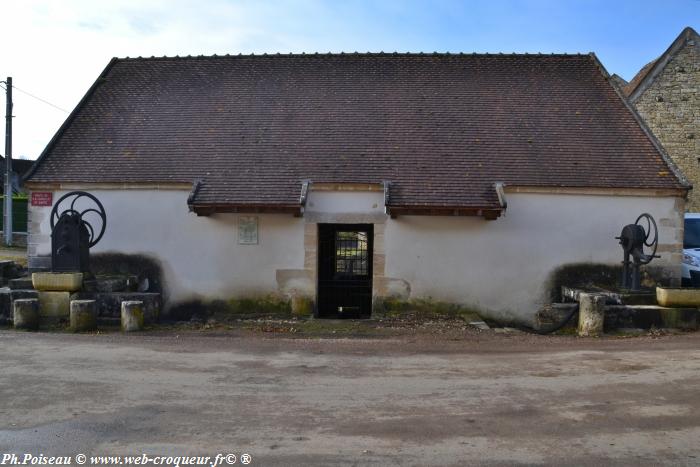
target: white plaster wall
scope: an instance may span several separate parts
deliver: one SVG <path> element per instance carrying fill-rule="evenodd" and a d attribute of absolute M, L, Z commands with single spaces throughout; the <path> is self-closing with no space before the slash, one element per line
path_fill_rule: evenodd
<path fill-rule="evenodd" d="M 506 215 L 492 222 L 474 217 L 405 216 L 387 221 L 385 233 L 386 276 L 406 280 L 411 286 L 411 297 L 426 297 L 476 306 L 494 317 L 530 321 L 543 300 L 549 275 L 558 266 L 569 263 L 590 262 L 616 264 L 622 260 L 622 249 L 614 237 L 619 235 L 623 225 L 634 222 L 639 214 L 649 211 L 659 224 L 659 244 L 678 244 L 681 240 L 678 227 L 664 227 L 660 221 L 682 226 L 682 209 L 678 212 L 675 205 L 676 198 L 534 194 L 507 194 L 508 207 Z M 677 251 L 674 258 L 667 250 L 654 264 L 680 264 Z"/>
<path fill-rule="evenodd" d="M 386 217 L 384 209 L 384 193 L 379 191 L 316 191 L 312 189 L 309 193 L 305 209 L 304 217 L 306 223 L 376 223 L 385 222 Z"/>
<path fill-rule="evenodd" d="M 304 218 L 296 218 L 288 214 L 259 214 L 259 245 L 238 245 L 237 214 L 220 214 L 201 218 L 187 211 L 187 192 L 172 190 L 91 190 L 105 205 L 109 222 L 105 237 L 92 251 L 144 254 L 156 257 L 162 262 L 170 303 L 196 297 L 221 298 L 280 292 L 279 271 L 302 281 L 305 289 L 315 289 L 315 222 L 356 223 L 375 222 L 375 260 L 384 270 L 385 293 L 391 293 L 391 284 L 407 282 L 411 296 L 472 305 L 496 318 L 513 318 L 528 322 L 543 302 L 551 272 L 563 264 L 586 262 L 619 264 L 623 252 L 615 239 L 624 224 L 633 222 L 641 212 L 650 212 L 659 223 L 662 258 L 654 261 L 656 265 L 671 264 L 680 269 L 679 249 L 682 242 L 682 211 L 673 197 L 646 197 L 508 193 L 509 206 L 505 216 L 493 221 L 472 217 L 402 216 L 392 219 L 384 215 L 382 192 L 310 192 Z M 30 207 L 30 254 L 50 255 L 49 208 Z M 54 192 L 55 201 L 66 192 Z"/>
<path fill-rule="evenodd" d="M 224 298 L 239 295 L 265 294 L 278 291 L 275 272 L 279 269 L 302 269 L 304 264 L 304 235 L 303 220 L 290 215 L 250 214 L 258 217 L 259 241 L 257 245 L 238 245 L 238 214 L 217 214 L 206 218 L 187 211 L 187 192 L 176 190 L 90 190 L 104 205 L 109 220 L 104 238 L 90 251 L 95 252 L 116 252 L 151 255 L 161 260 L 170 303 L 196 297 Z M 35 246 L 37 255 L 50 255 L 50 243 L 49 208 L 32 207 L 31 219 L 38 219 L 39 235 L 32 235 L 40 241 Z M 54 203 L 66 192 L 54 192 Z"/>

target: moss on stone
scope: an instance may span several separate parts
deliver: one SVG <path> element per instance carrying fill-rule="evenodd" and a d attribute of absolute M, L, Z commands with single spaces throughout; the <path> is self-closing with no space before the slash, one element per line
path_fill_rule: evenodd
<path fill-rule="evenodd" d="M 409 318 L 418 320 L 435 319 L 451 319 L 460 318 L 466 321 L 472 321 L 481 320 L 480 313 L 473 308 L 466 305 L 435 300 L 430 297 L 425 298 L 417 298 L 408 300 L 394 299 L 391 298 L 378 301 L 373 311 L 373 317 L 378 318 Z"/>
<path fill-rule="evenodd" d="M 207 300 L 195 300 L 178 304 L 172 307 L 165 318 L 176 321 L 181 321 L 193 319 L 205 320 L 212 318 L 218 321 L 225 322 L 229 320 L 263 318 L 287 318 L 292 317 L 292 305 L 291 300 L 274 295 L 265 296 Z"/>
<path fill-rule="evenodd" d="M 660 311 L 662 323 L 664 328 L 673 328 L 691 330 L 698 330 L 698 310 L 694 308 L 667 308 Z"/>
<path fill-rule="evenodd" d="M 294 296 L 291 301 L 291 311 L 293 316 L 302 318 L 311 317 L 313 314 L 313 301 L 311 298 L 303 296 Z"/>

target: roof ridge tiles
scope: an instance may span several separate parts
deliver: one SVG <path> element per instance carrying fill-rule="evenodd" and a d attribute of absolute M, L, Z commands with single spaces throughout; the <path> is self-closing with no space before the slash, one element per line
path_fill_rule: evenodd
<path fill-rule="evenodd" d="M 507 53 L 501 52 L 452 52 L 448 51 L 442 52 L 435 51 L 431 52 L 400 52 L 396 51 L 390 52 L 360 52 L 356 51 L 350 52 L 306 52 L 297 53 L 290 52 L 285 54 L 280 52 L 272 53 L 263 52 L 257 54 L 253 52 L 246 54 L 240 52 L 236 54 L 215 54 L 209 55 L 201 54 L 197 55 L 149 56 L 136 56 L 114 57 L 117 61 L 146 60 L 223 59 L 229 59 L 237 57 L 244 58 L 277 57 L 316 57 L 320 56 L 329 57 L 346 57 L 350 56 L 361 57 L 375 57 L 379 58 L 392 57 L 453 57 L 457 56 L 488 57 L 531 57 L 535 56 L 560 57 L 579 57 L 589 55 L 594 52 L 583 53 L 579 52 L 573 53 L 551 53 L 547 54 L 540 52 L 511 52 Z"/>

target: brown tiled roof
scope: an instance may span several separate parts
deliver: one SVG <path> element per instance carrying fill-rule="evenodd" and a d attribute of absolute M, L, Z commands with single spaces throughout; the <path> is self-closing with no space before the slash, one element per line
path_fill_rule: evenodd
<path fill-rule="evenodd" d="M 594 55 L 339 54 L 319 55 L 292 55 L 114 59 L 47 148 L 29 182 L 203 182 L 192 199 L 194 205 L 298 206 L 302 182 L 391 182 L 390 198 L 392 206 L 487 208 L 500 208 L 494 182 L 520 186 L 685 189 L 611 84 Z"/>
<path fill-rule="evenodd" d="M 646 77 L 658 61 L 658 58 L 646 64 L 633 78 L 630 82 L 625 85 L 622 89 L 625 95 L 629 96 Z"/>

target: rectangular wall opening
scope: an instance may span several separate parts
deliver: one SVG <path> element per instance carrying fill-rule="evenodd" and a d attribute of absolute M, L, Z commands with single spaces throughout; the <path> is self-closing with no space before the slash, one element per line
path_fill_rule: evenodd
<path fill-rule="evenodd" d="M 319 231 L 318 266 L 318 293 L 317 306 L 319 318 L 369 318 L 371 314 L 372 298 L 372 278 L 373 224 L 318 224 Z"/>

